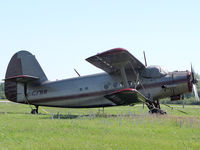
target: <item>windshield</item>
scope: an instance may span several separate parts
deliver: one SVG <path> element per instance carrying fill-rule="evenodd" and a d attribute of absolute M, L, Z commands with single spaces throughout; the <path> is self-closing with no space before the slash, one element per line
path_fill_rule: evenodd
<path fill-rule="evenodd" d="M 165 68 L 158 66 L 149 66 L 147 67 L 141 71 L 141 76 L 145 78 L 159 78 L 165 76 L 168 72 Z"/>

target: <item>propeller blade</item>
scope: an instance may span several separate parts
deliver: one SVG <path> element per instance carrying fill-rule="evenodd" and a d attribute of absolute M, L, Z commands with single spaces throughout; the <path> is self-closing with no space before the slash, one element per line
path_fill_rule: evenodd
<path fill-rule="evenodd" d="M 198 81 L 195 77 L 195 72 L 191 63 L 191 81 L 193 84 L 197 84 L 198 82 Z"/>
<path fill-rule="evenodd" d="M 199 99 L 197 87 L 198 80 L 195 78 L 195 72 L 191 63 L 191 81 L 193 85 L 193 90 L 196 101 L 199 101 Z"/>
<path fill-rule="evenodd" d="M 193 86 L 193 90 L 196 101 L 199 101 L 199 99 L 197 87 L 194 83 Z"/>
<path fill-rule="evenodd" d="M 191 65 L 191 80 L 193 84 L 194 82 L 194 72 L 192 64 Z"/>

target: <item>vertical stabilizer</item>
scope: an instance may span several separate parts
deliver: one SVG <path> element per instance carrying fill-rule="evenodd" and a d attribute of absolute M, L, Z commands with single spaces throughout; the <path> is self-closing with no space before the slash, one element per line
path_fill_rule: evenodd
<path fill-rule="evenodd" d="M 24 94 L 23 88 L 18 89 L 19 85 L 19 84 L 24 85 L 20 82 L 23 81 L 23 83 L 30 82 L 32 78 L 37 78 L 40 83 L 41 83 L 47 80 L 47 78 L 40 65 L 36 59 L 34 55 L 27 51 L 19 51 L 12 57 L 7 68 L 5 79 L 5 94 L 7 98 L 8 99 L 12 101 L 17 102 L 17 94 L 19 93 Z M 22 78 L 24 80 L 18 80 Z"/>

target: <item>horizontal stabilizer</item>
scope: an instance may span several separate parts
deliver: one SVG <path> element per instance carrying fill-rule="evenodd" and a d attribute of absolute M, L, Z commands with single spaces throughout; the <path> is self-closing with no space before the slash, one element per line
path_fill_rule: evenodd
<path fill-rule="evenodd" d="M 148 99 L 147 98 L 135 89 L 129 88 L 120 90 L 117 91 L 112 93 L 105 96 L 105 98 L 109 99 L 110 100 L 114 103 L 118 105 L 129 105 L 137 103 L 144 102 Z"/>
<path fill-rule="evenodd" d="M 28 75 L 17 75 L 19 76 L 15 76 L 4 79 L 6 81 L 21 82 L 22 83 L 31 82 L 39 80 L 39 78 L 37 77 L 32 76 Z"/>

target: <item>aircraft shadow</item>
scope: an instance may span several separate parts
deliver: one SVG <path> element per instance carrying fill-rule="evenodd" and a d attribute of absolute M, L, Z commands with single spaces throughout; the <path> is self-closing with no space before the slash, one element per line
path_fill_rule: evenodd
<path fill-rule="evenodd" d="M 85 119 L 83 118 L 91 119 L 91 120 L 95 118 L 116 118 L 127 117 L 131 117 L 128 115 L 123 115 L 107 114 L 100 114 L 96 113 L 98 114 L 91 114 L 81 115 L 65 114 L 52 114 L 47 116 L 47 115 L 41 118 L 44 119 Z M 133 115 L 136 117 L 139 117 L 135 115 Z"/>
<path fill-rule="evenodd" d="M 17 115 L 17 114 L 20 115 L 33 115 L 40 116 L 40 119 L 67 119 L 65 120 L 70 119 L 89 119 L 91 120 L 97 118 L 115 118 L 132 117 L 140 117 L 144 115 L 128 114 L 117 114 L 119 115 L 114 114 L 98 113 L 85 114 L 83 115 L 68 114 L 56 113 L 58 114 L 52 113 L 44 113 L 32 114 L 29 112 L 0 112 L 0 115 L 10 114 Z"/>
<path fill-rule="evenodd" d="M 26 115 L 35 115 L 27 112 L 0 112 L 0 115 L 11 114 L 20 114 L 23 115 L 21 114 Z M 38 113 L 40 114 L 36 114 L 39 115 L 47 115 L 49 114 Z"/>

